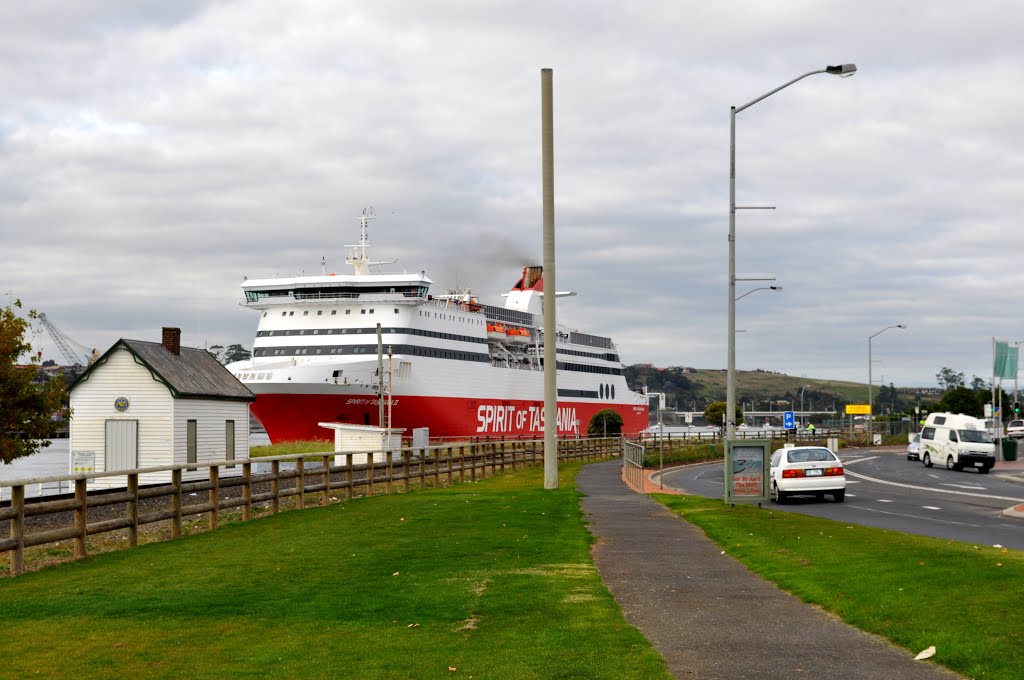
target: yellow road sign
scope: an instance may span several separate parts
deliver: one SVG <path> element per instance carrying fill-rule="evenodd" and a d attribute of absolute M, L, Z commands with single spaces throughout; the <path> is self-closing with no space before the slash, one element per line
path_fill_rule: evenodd
<path fill-rule="evenodd" d="M 866 404 L 849 404 L 845 407 L 847 415 L 869 415 L 871 411 L 870 405 Z"/>

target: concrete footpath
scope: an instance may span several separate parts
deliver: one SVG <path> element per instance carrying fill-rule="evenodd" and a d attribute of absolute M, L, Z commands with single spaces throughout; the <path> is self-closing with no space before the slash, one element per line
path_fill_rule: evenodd
<path fill-rule="evenodd" d="M 889 679 L 947 679 L 960 677 L 927 661 L 914 661 L 912 654 L 858 630 L 778 589 L 726 554 L 703 533 L 645 495 L 632 491 L 620 477 L 620 460 L 586 465 L 578 475 L 578 489 L 586 495 L 581 504 L 597 541 L 592 552 L 602 580 L 615 597 L 628 621 L 639 629 L 667 661 L 669 670 L 676 678 L 727 679 L 813 678 L 817 680 Z"/>

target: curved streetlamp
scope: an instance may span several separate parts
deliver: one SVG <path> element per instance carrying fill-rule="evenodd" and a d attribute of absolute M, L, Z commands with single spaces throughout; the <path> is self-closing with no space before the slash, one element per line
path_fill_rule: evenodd
<path fill-rule="evenodd" d="M 870 446 L 873 442 L 873 422 L 872 389 L 872 357 L 871 342 L 873 338 L 890 329 L 896 328 L 905 330 L 907 326 L 903 324 L 899 324 L 886 327 L 868 337 L 868 366 L 869 372 L 868 395 L 869 406 L 868 423 L 868 441 Z"/>
<path fill-rule="evenodd" d="M 784 287 L 780 286 L 776 286 L 768 286 L 758 287 L 751 290 L 743 294 L 736 298 L 736 302 L 737 301 L 757 291 L 761 290 L 765 290 L 782 291 Z"/>
<path fill-rule="evenodd" d="M 735 213 L 737 209 L 735 202 L 735 128 L 736 114 L 783 89 L 809 76 L 825 73 L 842 77 L 848 77 L 856 74 L 857 68 L 854 64 L 842 64 L 808 72 L 739 107 L 731 107 L 730 118 L 730 161 L 729 222 L 728 317 L 728 354 L 726 416 L 726 438 L 735 439 L 735 396 L 735 304 L 736 300 L 735 289 L 736 280 L 735 271 Z"/>

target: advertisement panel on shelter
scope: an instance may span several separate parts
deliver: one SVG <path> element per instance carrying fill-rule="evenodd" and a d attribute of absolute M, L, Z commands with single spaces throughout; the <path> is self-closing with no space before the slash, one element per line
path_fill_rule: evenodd
<path fill-rule="evenodd" d="M 725 503 L 743 502 L 759 503 L 768 501 L 768 483 L 770 456 L 770 440 L 738 440 L 726 442 L 725 471 Z"/>

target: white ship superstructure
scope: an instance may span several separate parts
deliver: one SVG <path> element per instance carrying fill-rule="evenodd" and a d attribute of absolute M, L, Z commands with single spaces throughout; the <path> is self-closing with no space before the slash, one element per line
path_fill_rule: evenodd
<path fill-rule="evenodd" d="M 329 274 L 243 281 L 244 305 L 261 312 L 251 360 L 230 364 L 229 369 L 258 396 L 252 408 L 273 441 L 324 438 L 329 434 L 317 423 L 330 422 L 428 429 L 432 437 L 539 435 L 543 432 L 543 355 L 542 306 L 544 297 L 542 267 L 527 267 L 500 307 L 481 303 L 468 289 L 430 295 L 431 280 L 425 273 L 379 273 L 384 263 L 369 259 L 368 223 L 373 214 L 363 211 L 360 243 L 350 247 L 347 261 L 355 270 L 350 276 Z M 560 327 L 557 336 L 558 378 L 558 428 L 561 435 L 585 434 L 589 419 L 599 410 L 611 408 L 622 414 L 626 432 L 638 432 L 647 426 L 647 399 L 627 387 L 616 348 L 609 338 Z M 378 325 L 380 329 L 382 360 L 378 352 Z"/>

